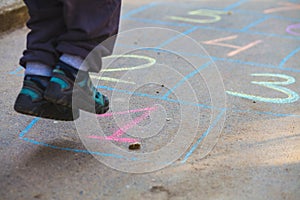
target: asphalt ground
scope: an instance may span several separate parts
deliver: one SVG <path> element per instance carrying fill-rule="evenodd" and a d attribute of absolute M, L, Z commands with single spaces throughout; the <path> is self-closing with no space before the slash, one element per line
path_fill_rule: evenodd
<path fill-rule="evenodd" d="M 120 34 L 112 57 L 103 59 L 103 72 L 93 75 L 93 79 L 99 90 L 110 97 L 111 109 L 107 115 L 95 116 L 82 111 L 80 118 L 74 122 L 62 122 L 31 117 L 18 114 L 13 111 L 13 104 L 22 84 L 23 69 L 18 66 L 18 60 L 25 46 L 27 29 L 23 28 L 10 33 L 2 34 L 0 39 L 1 67 L 1 132 L 0 139 L 1 199 L 299 199 L 300 195 L 299 95 L 300 27 L 300 1 L 255 1 L 249 0 L 233 1 L 192 1 L 188 2 L 168 1 L 160 2 L 127 0 L 123 2 Z M 129 150 L 129 146 L 137 141 L 140 145 L 140 150 Z"/>

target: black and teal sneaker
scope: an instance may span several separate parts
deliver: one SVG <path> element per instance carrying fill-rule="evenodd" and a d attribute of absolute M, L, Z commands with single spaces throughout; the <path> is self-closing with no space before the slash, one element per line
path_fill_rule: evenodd
<path fill-rule="evenodd" d="M 73 110 L 68 107 L 60 105 L 54 104 L 44 99 L 44 92 L 50 78 L 41 76 L 33 75 L 29 75 L 24 78 L 23 86 L 18 96 L 14 105 L 14 109 L 18 112 L 23 114 L 35 116 L 50 119 L 68 121 L 73 121 L 79 117 L 79 111 Z"/>
<path fill-rule="evenodd" d="M 80 71 L 76 69 L 61 61 L 60 60 L 56 67 L 53 71 L 52 77 L 46 90 L 44 95 L 45 99 L 54 103 L 69 107 L 70 108 L 75 107 L 75 109 L 81 109 L 93 113 L 98 114 L 102 114 L 108 111 L 109 107 L 109 102 L 108 98 L 99 92 L 94 86 L 89 76 L 88 72 Z"/>

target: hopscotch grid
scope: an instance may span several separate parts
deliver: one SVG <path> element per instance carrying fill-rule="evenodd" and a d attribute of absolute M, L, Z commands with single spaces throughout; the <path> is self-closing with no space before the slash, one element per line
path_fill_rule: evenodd
<path fill-rule="evenodd" d="M 32 128 L 40 119 L 41 118 L 37 117 L 35 118 L 23 129 L 19 135 L 19 138 L 22 139 L 24 138 L 25 134 L 27 134 Z"/>
<path fill-rule="evenodd" d="M 298 22 L 300 21 L 299 18 L 294 18 L 288 17 L 277 15 L 271 14 L 267 14 L 256 11 L 250 10 L 243 10 L 239 9 L 237 10 L 233 10 L 234 13 L 244 14 L 245 15 L 249 15 L 255 17 L 261 18 L 267 16 L 271 19 L 277 19 L 287 21 L 294 22 Z M 225 11 L 222 9 L 215 8 L 209 7 L 201 7 L 201 9 L 204 9 L 216 11 Z"/>
<path fill-rule="evenodd" d="M 297 18 L 286 17 L 278 15 L 269 14 L 261 13 L 255 13 L 255 11 L 240 10 L 236 10 L 233 12 L 244 14 L 248 14 L 253 16 L 262 17 L 266 16 L 270 19 L 277 19 L 285 21 L 294 22 L 299 22 L 300 20 Z"/>
<path fill-rule="evenodd" d="M 225 11 L 229 11 L 238 7 L 247 2 L 249 1 L 247 0 L 242 0 L 238 1 L 228 6 L 223 9 Z"/>
<path fill-rule="evenodd" d="M 181 162 L 181 163 L 185 163 L 192 154 L 198 147 L 200 143 L 204 140 L 211 131 L 217 124 L 221 119 L 224 114 L 226 113 L 225 109 L 221 111 L 216 118 L 210 125 L 208 129 L 198 138 L 196 142 L 190 149 L 186 154 Z"/>
<path fill-rule="evenodd" d="M 19 135 L 19 138 L 27 142 L 34 144 L 51 148 L 59 150 L 63 150 L 78 153 L 83 153 L 96 155 L 100 156 L 111 157 L 121 159 L 132 160 L 136 160 L 136 158 L 129 158 L 115 154 L 111 154 L 100 152 L 94 152 L 86 150 L 68 148 L 66 147 L 60 147 L 41 142 L 31 139 L 25 137 L 26 134 L 39 122 L 40 118 L 36 117 L 23 129 Z M 220 111 L 219 115 L 217 117 L 210 126 L 201 136 L 185 156 L 182 162 L 183 163 L 185 163 L 192 154 L 197 148 L 197 147 L 201 142 L 210 132 L 218 122 L 221 118 L 222 116 L 228 109 L 224 108 L 217 109 L 218 110 Z M 300 115 L 276 113 L 259 111 L 245 110 L 231 109 L 233 112 L 252 113 L 260 114 L 269 115 L 277 117 L 291 117 L 300 118 Z M 165 101 L 183 104 L 197 106 L 204 108 L 211 109 L 216 109 L 216 108 L 209 106 L 206 107 L 202 105 L 204 104 L 198 104 L 176 100 L 160 97 L 161 100 L 165 100 Z M 119 92 L 115 88 L 111 88 L 111 90 Z M 101 86 L 101 88 L 106 89 L 104 88 L 108 89 L 108 87 Z M 127 92 L 131 94 L 135 94 L 135 93 L 127 91 Z M 141 95 L 143 96 L 147 96 L 146 93 L 145 95 Z M 124 92 L 126 91 L 121 91 Z"/>
<path fill-rule="evenodd" d="M 254 11 L 256 10 L 251 10 L 235 9 L 239 6 L 243 4 L 239 3 L 238 4 L 240 5 L 236 6 L 237 4 L 235 3 L 231 5 L 230 5 L 226 8 L 221 8 L 205 7 L 201 7 L 201 9 L 206 9 L 218 11 L 233 11 L 236 13 L 246 14 L 249 15 L 258 17 L 262 17 L 267 16 L 270 18 L 272 18 L 284 20 L 294 22 L 299 22 L 299 19 L 297 18 L 285 17 L 280 15 L 272 14 L 267 14 L 262 12 Z M 173 3 L 161 2 L 154 2 L 147 4 L 140 7 L 131 11 L 130 11 L 122 16 L 121 19 L 128 20 L 126 19 L 135 18 L 133 16 L 139 13 L 147 10 L 151 8 L 153 8 L 157 6 L 166 6 L 171 4 Z M 244 4 L 245 3 L 250 0 L 242 0 Z"/>
<path fill-rule="evenodd" d="M 187 81 L 198 73 L 206 68 L 213 63 L 210 61 L 202 65 L 197 69 L 187 75 L 178 82 L 175 85 L 175 86 L 165 93 L 165 95 L 161 98 L 163 99 L 167 99 L 172 93 L 173 92 L 185 82 Z"/>
<path fill-rule="evenodd" d="M 157 23 L 157 24 L 173 26 L 190 27 L 190 30 L 205 29 L 226 31 L 240 33 L 245 33 L 259 35 L 263 35 L 273 37 L 277 37 L 281 38 L 290 39 L 300 40 L 299 38 L 292 36 L 288 36 L 276 34 L 272 34 L 256 31 L 248 31 L 249 28 L 253 27 L 258 24 L 266 20 L 261 19 L 261 22 L 259 20 L 250 24 L 242 29 L 230 29 L 218 28 L 207 26 L 193 26 L 193 25 L 184 23 L 166 22 L 159 20 L 150 20 L 139 18 L 132 18 L 131 16 L 147 10 L 147 9 L 152 8 L 160 4 L 158 2 L 154 2 L 133 10 L 122 16 L 122 19 L 130 20 L 134 20 L 136 21 L 141 20 L 144 22 Z M 98 152 L 92 152 L 85 150 L 75 149 L 60 147 L 55 146 L 33 140 L 25 137 L 25 136 L 38 122 L 40 118 L 37 117 L 32 120 L 21 132 L 18 137 L 23 140 L 31 143 L 48 147 L 55 149 L 70 151 L 74 152 L 81 153 L 93 154 L 103 156 L 108 156 L 116 158 L 129 159 L 122 156 L 113 154 L 109 154 Z M 289 71 L 300 72 L 295 69 L 283 68 L 283 66 L 295 53 L 291 52 L 287 57 L 282 60 L 278 67 L 272 65 L 268 65 L 259 63 L 245 62 L 243 61 L 230 59 L 213 57 L 213 61 L 223 61 L 240 63 L 262 67 L 272 68 L 284 70 Z M 187 154 L 186 154 L 182 163 L 186 162 L 204 138 L 208 135 L 210 131 L 218 122 L 227 109 L 225 108 L 221 108 L 220 113 L 213 123 L 206 132 L 203 133 L 196 143 L 192 147 Z M 264 112 L 248 110 L 232 110 L 238 112 L 245 112 L 263 114 L 281 117 L 284 116 L 286 117 L 289 116 L 300 118 L 300 115 L 288 114 L 284 114 L 268 112 Z M 174 102 L 184 104 L 188 102 L 182 102 L 167 98 L 163 96 L 162 97 L 139 93 L 138 95 L 151 98 L 155 98 L 171 102 Z M 241 0 L 231 5 L 230 5 L 223 9 L 224 11 L 228 11 L 240 6 L 249 0 Z M 298 19 L 286 18 L 279 16 L 274 15 L 270 15 L 267 19 L 271 18 L 275 18 L 287 20 L 296 20 Z M 196 106 L 212 109 L 212 107 L 206 105 L 193 103 L 195 107 Z M 164 45 L 171 43 L 178 38 L 170 38 L 168 43 Z M 236 10 L 234 12 L 248 12 L 248 11 Z M 100 86 L 100 88 L 107 89 L 109 88 L 105 86 Z M 17 70 L 19 71 L 9 73 L 17 75 L 17 72 L 22 70 Z M 254 12 L 249 11 L 250 15 L 255 13 Z M 130 93 L 133 95 L 137 95 L 137 93 Z M 131 92 L 125 90 L 122 92 Z M 135 158 L 131 158 L 130 160 L 135 160 Z M 164 46 L 163 44 L 157 47 Z M 115 87 L 110 89 L 115 90 Z"/>
<path fill-rule="evenodd" d="M 258 17 L 258 19 L 268 16 L 271 19 L 277 19 L 286 21 L 295 22 L 300 22 L 300 19 L 298 18 L 287 17 L 273 14 L 266 14 L 261 12 L 250 10 L 245 10 L 239 9 L 237 10 L 231 10 L 235 13 L 238 13 L 246 15 L 249 15 L 254 17 Z M 224 9 L 208 7 L 201 7 L 201 9 L 216 11 L 224 11 Z M 131 17 L 134 18 L 136 17 Z"/>
<path fill-rule="evenodd" d="M 284 64 L 285 66 L 286 62 L 289 62 L 287 61 L 300 51 L 300 47 L 294 50 L 290 53 L 284 58 L 283 59 L 280 63 L 278 67 L 278 68 L 283 69 L 284 69 Z"/>
<path fill-rule="evenodd" d="M 179 34 L 173 37 L 172 37 L 156 47 L 154 47 L 158 49 L 163 47 L 177 40 L 178 39 L 188 35 L 189 34 L 199 29 L 197 28 L 199 27 L 193 27 L 190 29 L 186 30 L 186 31 Z"/>
<path fill-rule="evenodd" d="M 211 29 L 223 31 L 229 31 L 237 33 L 246 33 L 256 35 L 262 35 L 272 37 L 277 37 L 287 39 L 291 39 L 300 40 L 300 38 L 298 37 L 293 36 L 262 32 L 258 31 L 249 31 L 249 28 L 255 27 L 257 25 L 264 22 L 265 21 L 272 18 L 278 19 L 295 22 L 299 22 L 299 19 L 293 18 L 284 17 L 279 15 L 260 13 L 254 11 L 240 10 L 234 10 L 234 12 L 245 14 L 248 14 L 254 16 L 260 16 L 261 18 L 256 21 L 252 22 L 248 25 L 241 29 L 230 29 L 214 27 L 206 26 L 195 26 L 191 24 L 185 23 L 167 22 L 160 20 L 147 19 L 131 17 L 139 13 L 147 10 L 154 7 L 161 5 L 168 4 L 166 3 L 152 2 L 154 3 L 147 4 L 128 13 L 123 16 L 122 19 L 138 21 L 146 23 L 154 23 L 164 25 L 174 26 L 187 27 L 203 29 Z M 219 11 L 228 11 L 233 9 L 243 4 L 249 0 L 241 0 L 235 3 L 234 3 L 223 9 L 210 8 L 206 8 L 209 9 Z"/>
<path fill-rule="evenodd" d="M 214 61 L 222 61 L 231 63 L 235 63 L 239 64 L 252 66 L 262 68 L 274 69 L 278 69 L 284 71 L 300 73 L 300 69 L 289 68 L 285 68 L 281 66 L 282 64 L 277 65 L 279 66 L 269 64 L 259 63 L 248 61 L 238 60 L 224 57 L 220 57 L 210 56 L 202 54 L 196 54 L 185 52 L 168 51 L 171 52 L 173 52 L 172 53 L 184 56 L 188 56 L 195 57 L 212 59 Z M 153 48 L 143 47 L 136 45 L 132 45 L 120 44 L 120 43 L 115 46 L 118 46 L 126 48 L 135 48 L 141 50 L 147 50 L 157 52 L 166 52 L 166 50 Z M 289 55 L 291 54 L 293 54 L 293 55 L 299 51 L 295 52 L 297 50 L 294 50 L 289 54 L 288 58 L 282 58 L 284 59 L 280 62 L 282 63 L 285 60 L 286 63 L 290 57 L 293 57 Z"/>
<path fill-rule="evenodd" d="M 128 158 L 120 155 L 114 154 L 105 153 L 101 152 L 94 152 L 86 150 L 69 148 L 67 147 L 61 147 L 53 145 L 48 144 L 43 142 L 36 141 L 36 140 L 25 137 L 25 135 L 29 133 L 29 132 L 40 120 L 40 118 L 39 117 L 35 117 L 21 132 L 18 137 L 24 141 L 37 145 L 48 147 L 53 149 L 69 151 L 77 153 L 81 153 L 97 155 L 101 156 L 117 158 L 121 159 L 132 160 L 136 160 L 136 158 Z"/>
<path fill-rule="evenodd" d="M 211 106 L 204 104 L 199 103 L 191 102 L 180 100 L 171 99 L 167 97 L 161 96 L 150 95 L 145 93 L 135 92 L 124 90 L 123 90 L 101 85 L 103 86 L 97 86 L 97 88 L 102 89 L 108 90 L 109 91 L 113 91 L 117 92 L 134 96 L 143 97 L 147 97 L 151 99 L 153 99 L 162 100 L 167 102 L 178 103 L 182 105 L 187 105 L 199 107 L 205 109 L 214 109 L 221 110 L 224 108 L 214 108 Z"/>
<path fill-rule="evenodd" d="M 260 114 L 273 116 L 278 117 L 291 117 L 300 118 L 300 115 L 285 113 L 277 113 L 265 111 L 246 110 L 236 109 L 219 108 L 203 104 L 192 102 L 185 101 L 181 100 L 177 100 L 168 98 L 164 98 L 163 96 L 155 96 L 143 93 L 137 93 L 130 91 L 125 90 L 121 90 L 114 88 L 102 85 L 103 86 L 99 86 L 96 88 L 104 89 L 109 91 L 113 91 L 122 93 L 135 96 L 139 96 L 151 98 L 155 99 L 162 100 L 173 103 L 178 103 L 182 105 L 192 106 L 199 107 L 205 109 L 211 109 L 219 111 L 228 110 L 239 113 L 247 113 Z"/>
<path fill-rule="evenodd" d="M 270 18 L 269 16 L 265 16 L 247 25 L 243 28 L 241 30 L 242 32 L 246 32 L 247 31 L 251 28 L 256 26 L 264 22 Z"/>
<path fill-rule="evenodd" d="M 140 7 L 132 10 L 122 16 L 121 19 L 126 19 L 133 15 L 135 15 L 142 12 L 147 10 L 160 4 L 159 2 L 153 2 L 148 4 L 147 4 Z"/>
<path fill-rule="evenodd" d="M 279 34 L 269 33 L 258 31 L 250 31 L 249 29 L 256 26 L 261 23 L 262 23 L 271 18 L 279 19 L 289 21 L 294 21 L 298 22 L 299 20 L 300 19 L 282 17 L 282 16 L 267 14 L 261 13 L 263 14 L 258 15 L 251 11 L 235 10 L 233 11 L 237 12 L 242 13 L 248 12 L 249 15 L 258 16 L 262 16 L 261 18 L 247 25 L 244 28 L 240 29 L 232 29 L 216 27 L 208 26 L 200 26 L 202 25 L 195 26 L 191 24 L 186 23 L 166 22 L 167 21 L 148 19 L 131 17 L 137 13 L 131 14 L 126 17 L 127 20 L 132 20 L 141 22 L 146 23 L 151 23 L 163 25 L 173 26 L 186 27 L 190 27 L 193 29 L 204 29 L 220 31 L 227 31 L 237 33 L 243 33 L 256 35 L 260 35 L 272 37 L 277 37 L 287 39 L 291 39 L 300 40 L 300 38 L 295 36 L 285 35 Z M 248 1 L 249 0 L 241 0 L 223 9 L 218 9 L 210 8 L 208 9 L 223 11 L 227 11 L 235 8 L 239 6 Z M 141 10 L 144 11 L 148 9 L 159 5 L 165 4 L 167 3 L 155 3 L 155 2 L 148 5 L 143 6 Z M 143 8 L 145 7 L 146 9 Z"/>
<path fill-rule="evenodd" d="M 249 30 L 245 31 L 241 29 L 224 28 L 220 27 L 209 26 L 199 25 L 195 25 L 184 23 L 169 22 L 165 21 L 149 19 L 141 18 L 131 18 L 133 17 L 127 19 L 129 20 L 146 23 L 160 25 L 165 25 L 177 27 L 196 27 L 199 29 L 205 30 L 224 31 L 235 33 L 242 33 L 252 35 L 261 35 L 271 37 L 279 38 L 283 39 L 300 40 L 300 38 L 296 36 L 286 35 L 271 33 L 256 31 L 251 31 Z"/>

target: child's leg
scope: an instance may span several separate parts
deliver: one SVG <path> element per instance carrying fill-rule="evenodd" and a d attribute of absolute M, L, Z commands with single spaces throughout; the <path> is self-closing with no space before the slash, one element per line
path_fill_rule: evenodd
<path fill-rule="evenodd" d="M 112 36 L 117 34 L 119 23 L 121 0 L 62 0 L 64 8 L 64 17 L 67 30 L 65 33 L 58 38 L 58 43 L 57 50 L 62 53 L 62 55 L 55 69 L 48 88 L 45 93 L 45 98 L 50 101 L 67 106 L 72 107 L 72 95 L 80 98 L 80 102 L 78 108 L 99 114 L 106 112 L 108 109 L 108 99 L 98 91 L 96 89 L 91 83 L 88 72 L 99 72 L 101 68 L 101 57 L 111 54 L 114 44 L 115 39 L 110 39 L 109 42 L 101 43 Z M 87 63 L 90 65 L 81 67 L 83 60 L 96 46 L 103 51 L 97 51 L 97 56 L 92 56 Z M 75 84 L 74 83 L 80 67 L 80 78 L 78 76 Z"/>
<path fill-rule="evenodd" d="M 62 6 L 57 0 L 25 0 L 25 2 L 28 7 L 30 18 L 27 24 L 31 30 L 27 37 L 27 48 L 24 52 L 24 56 L 20 59 L 20 64 L 25 67 L 25 76 L 22 89 L 15 102 L 14 109 L 18 112 L 30 115 L 60 120 L 72 120 L 78 117 L 78 112 L 72 112 L 72 109 L 51 103 L 44 99 L 44 92 L 49 83 L 50 78 L 52 74 L 53 67 L 59 58 L 59 54 L 56 49 L 57 42 L 56 42 L 58 35 L 61 35 L 65 30 L 64 23 L 62 17 Z"/>
<path fill-rule="evenodd" d="M 57 42 L 57 38 L 61 35 L 66 31 L 63 18 L 63 8 L 61 3 L 57 0 L 24 0 L 27 6 L 30 17 L 29 22 L 28 20 L 27 25 L 30 30 L 29 34 L 27 36 L 27 44 L 26 49 L 23 53 L 24 55 L 20 60 L 20 64 L 25 67 L 27 62 L 37 62 L 42 63 L 49 66 L 55 66 L 59 56 L 60 56 L 56 49 Z"/>
<path fill-rule="evenodd" d="M 105 42 L 105 44 L 100 44 L 105 40 L 118 33 L 119 23 L 121 4 L 121 0 L 60 0 L 63 2 L 64 12 L 63 14 L 67 31 L 58 38 L 57 50 L 63 54 L 69 54 L 81 57 L 83 60 L 96 46 L 101 45 L 102 47 L 96 49 L 103 49 L 98 58 L 93 57 L 93 61 L 89 60 L 89 64 L 96 64 L 89 66 L 88 72 L 99 72 L 101 67 L 101 57 L 111 54 L 114 46 L 114 39 L 110 39 L 109 42 Z"/>

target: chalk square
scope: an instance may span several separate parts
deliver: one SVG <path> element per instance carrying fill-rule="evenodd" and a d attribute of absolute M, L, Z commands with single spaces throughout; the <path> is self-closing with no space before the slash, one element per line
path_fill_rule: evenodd
<path fill-rule="evenodd" d="M 225 29 L 240 30 L 244 25 L 250 23 L 255 20 L 257 20 L 257 16 L 246 13 L 237 13 L 229 11 L 214 7 L 211 8 L 207 5 L 200 2 L 193 2 L 191 3 L 170 3 L 166 5 L 160 4 L 152 8 L 147 9 L 146 11 L 129 17 L 128 19 L 147 24 L 159 26 L 162 25 L 167 25 L 171 28 L 178 27 L 187 27 L 200 26 L 209 28 L 210 27 Z M 158 13 L 156 15 L 152 15 L 152 12 Z"/>
<path fill-rule="evenodd" d="M 190 35 L 195 41 L 199 42 L 211 57 L 216 60 L 233 60 L 243 62 L 250 62 L 255 63 L 258 65 L 267 65 L 275 67 L 279 66 L 286 57 L 297 48 L 298 48 L 298 44 L 292 40 L 288 40 L 284 38 L 265 35 L 246 33 L 234 33 L 230 31 L 219 31 L 199 29 L 190 34 Z M 233 55 L 229 55 L 236 50 L 234 46 L 238 47 L 242 47 L 252 45 L 250 44 L 255 44 L 248 48 L 245 48 L 241 51 Z M 186 54 L 193 54 L 194 52 L 183 46 Z M 212 42 L 215 40 L 222 40 L 218 42 Z M 205 56 L 207 55 L 202 55 L 199 52 L 199 56 Z M 278 49 L 278 51 L 274 51 L 274 49 Z"/>
<path fill-rule="evenodd" d="M 294 40 L 299 42 L 300 38 L 287 32 L 286 29 L 287 29 L 289 25 L 296 24 L 300 19 L 292 19 L 272 16 L 268 17 L 262 18 L 261 22 L 253 26 L 248 29 L 250 31 L 264 33 L 268 33 L 271 35 L 278 35 L 278 37 L 286 38 L 291 40 L 295 39 Z"/>
<path fill-rule="evenodd" d="M 299 7 L 300 3 L 299 2 L 295 2 L 278 0 L 273 0 L 271 5 L 269 1 L 246 1 L 237 8 L 239 10 L 250 12 L 254 14 L 263 14 L 266 16 L 270 15 L 274 16 L 278 16 L 290 18 L 299 18 L 299 8 L 296 8 L 297 4 Z M 287 8 L 292 8 L 290 9 L 285 9 Z"/>
<path fill-rule="evenodd" d="M 118 50 L 122 46 L 129 46 L 133 48 L 148 47 L 155 47 L 159 46 L 166 41 L 171 38 L 189 29 L 189 27 L 171 27 L 165 24 L 158 24 L 154 25 L 150 23 L 146 23 L 141 20 L 137 19 L 122 19 L 119 35 L 117 38 L 116 47 L 114 52 Z"/>

